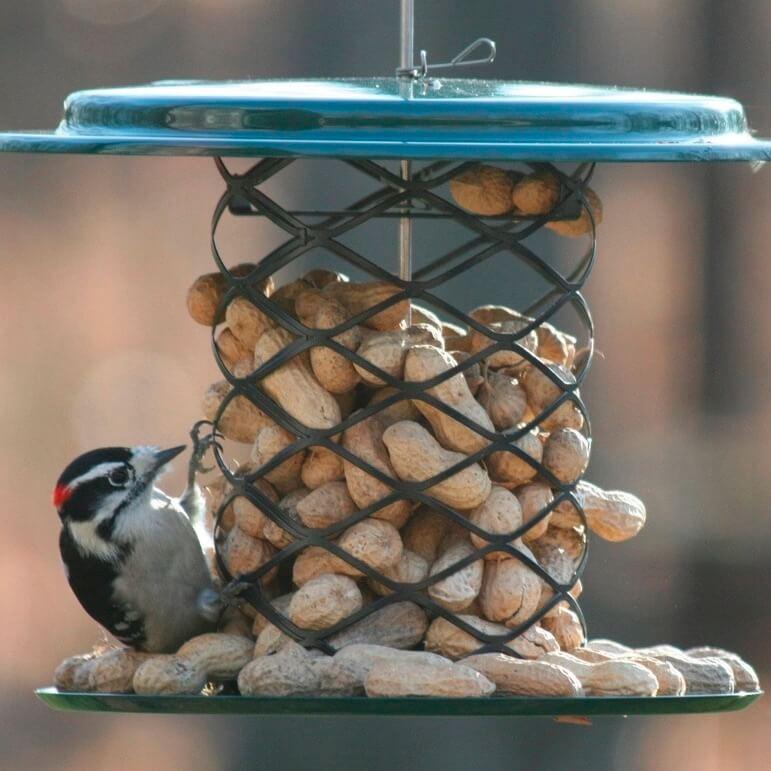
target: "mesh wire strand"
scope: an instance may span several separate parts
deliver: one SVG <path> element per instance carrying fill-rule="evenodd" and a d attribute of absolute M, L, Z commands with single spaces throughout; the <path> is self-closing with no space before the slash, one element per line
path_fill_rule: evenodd
<path fill-rule="evenodd" d="M 246 398 L 296 439 L 259 468 L 245 472 L 229 468 L 222 450 L 215 451 L 218 466 L 231 489 L 215 515 L 216 562 L 224 580 L 232 580 L 223 550 L 222 516 L 237 497 L 244 496 L 295 540 L 254 571 L 240 577 L 249 586 L 242 596 L 266 619 L 301 644 L 332 654 L 336 635 L 390 604 L 409 600 L 424 609 L 430 619 L 441 617 L 479 641 L 477 652 L 513 652 L 505 646 L 530 628 L 562 601 L 576 613 L 586 632 L 583 614 L 570 592 L 580 579 L 587 558 L 585 514 L 574 492 L 578 481 L 564 485 L 541 463 L 514 444 L 570 400 L 584 417 L 583 435 L 591 437 L 589 417 L 578 391 L 592 363 L 594 330 L 591 314 L 581 292 L 593 266 L 596 250 L 595 222 L 583 192 L 593 172 L 593 165 L 581 165 L 570 176 L 547 164 L 528 164 L 534 171 L 551 171 L 561 182 L 560 202 L 548 215 L 526 218 L 481 217 L 468 213 L 436 190 L 470 167 L 469 163 L 438 162 L 424 166 L 407 182 L 381 164 L 368 160 L 344 161 L 349 167 L 377 182 L 381 187 L 342 210 L 286 210 L 259 187 L 297 160 L 293 159 L 263 159 L 241 175 L 231 172 L 220 158 L 214 160 L 227 187 L 215 207 L 211 224 L 212 256 L 227 285 L 212 332 L 213 356 L 231 388 L 216 413 L 213 431 L 218 429 L 224 413 L 234 398 Z M 393 478 L 346 449 L 334 437 L 403 399 L 420 400 L 487 440 L 486 446 L 426 481 L 412 483 Z M 484 334 L 491 343 L 449 370 L 424 382 L 405 382 L 380 369 L 334 338 L 406 299 L 427 303 L 467 328 Z M 399 583 L 345 551 L 335 541 L 345 530 L 391 504 L 403 500 L 427 507 L 488 542 L 468 556 L 415 584 Z M 296 454 L 312 447 L 326 448 L 388 486 L 387 496 L 329 527 L 315 530 L 294 519 L 253 483 Z M 326 346 L 395 389 L 392 395 L 359 409 L 331 428 L 310 430 L 260 389 L 262 379 L 317 345 Z M 319 330 L 307 327 L 257 288 L 259 283 L 319 246 L 376 280 L 389 282 L 397 291 L 387 299 L 352 316 L 334 328 Z M 393 593 L 378 598 L 324 631 L 301 629 L 274 608 L 261 583 L 276 568 L 285 569 L 295 556 L 312 545 L 323 548 Z M 483 633 L 429 597 L 427 588 L 494 551 L 521 561 L 553 591 L 554 595 L 525 621 L 501 635 Z M 427 391 L 474 366 L 497 351 L 512 351 L 538 370 L 556 387 L 560 395 L 524 426 L 503 431 L 488 431 Z M 464 515 L 431 496 L 431 488 L 467 467 L 482 462 L 495 452 L 509 452 L 527 463 L 556 493 L 551 503 L 513 533 L 495 534 L 482 530 Z M 435 293 L 442 285 L 501 252 L 536 272 L 551 285 L 522 313 L 533 318 L 512 334 L 494 332 Z M 428 216 L 461 224 L 469 237 L 416 272 L 407 282 L 338 239 L 372 219 L 396 216 Z M 216 342 L 215 332 L 234 298 L 243 297 L 296 339 L 245 377 L 237 377 L 229 369 Z M 584 527 L 582 549 L 570 579 L 563 584 L 510 543 L 526 534 L 562 503 L 571 503 Z M 264 216 L 287 234 L 287 240 L 267 254 L 248 275 L 237 275 L 226 266 L 217 244 L 217 232 L 225 212 Z M 565 307 L 571 307 L 585 336 L 585 354 L 569 383 L 522 343 L 526 336 Z M 568 276 L 563 274 L 523 243 L 551 221 L 575 218 L 583 208 L 592 222 L 589 244 Z"/>

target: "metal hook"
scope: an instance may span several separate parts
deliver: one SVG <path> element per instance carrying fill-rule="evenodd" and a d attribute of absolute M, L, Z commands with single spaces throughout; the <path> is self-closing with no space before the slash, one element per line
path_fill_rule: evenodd
<path fill-rule="evenodd" d="M 480 64 L 488 64 L 494 61 L 496 54 L 496 43 L 492 40 L 488 38 L 478 38 L 458 54 L 448 63 L 437 64 L 428 66 L 428 70 L 440 68 L 448 68 L 462 66 L 468 66 Z M 488 47 L 488 54 L 484 58 L 474 59 L 468 59 L 467 57 L 479 48 L 484 46 Z"/>
<path fill-rule="evenodd" d="M 427 51 L 420 50 L 420 66 L 414 67 L 397 68 L 397 75 L 403 77 L 409 77 L 417 79 L 425 79 L 429 72 L 442 69 L 451 69 L 459 67 L 489 64 L 494 61 L 496 54 L 496 43 L 488 38 L 478 38 L 465 48 L 448 62 L 433 64 L 428 64 Z M 484 58 L 470 59 L 466 58 L 483 46 L 487 46 L 488 52 Z"/>

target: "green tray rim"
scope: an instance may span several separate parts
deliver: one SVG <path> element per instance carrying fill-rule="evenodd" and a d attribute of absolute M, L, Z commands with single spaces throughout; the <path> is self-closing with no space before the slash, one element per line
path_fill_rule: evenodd
<path fill-rule="evenodd" d="M 763 691 L 719 694 L 649 697 L 514 697 L 504 696 L 485 698 L 389 697 L 253 697 L 234 695 L 205 696 L 195 695 L 174 695 L 152 696 L 124 694 L 61 692 L 52 686 L 35 690 L 39 699 L 54 710 L 97 712 L 175 714 L 362 716 L 444 717 L 467 716 L 610 716 L 715 713 L 741 710 L 751 705 L 762 695 Z"/>

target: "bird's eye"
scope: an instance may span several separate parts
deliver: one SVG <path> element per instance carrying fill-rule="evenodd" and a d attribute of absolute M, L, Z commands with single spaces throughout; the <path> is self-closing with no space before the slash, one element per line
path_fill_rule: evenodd
<path fill-rule="evenodd" d="M 125 467 L 120 467 L 110 472 L 108 476 L 108 480 L 111 485 L 115 487 L 124 487 L 130 480 L 131 476 L 129 470 Z"/>

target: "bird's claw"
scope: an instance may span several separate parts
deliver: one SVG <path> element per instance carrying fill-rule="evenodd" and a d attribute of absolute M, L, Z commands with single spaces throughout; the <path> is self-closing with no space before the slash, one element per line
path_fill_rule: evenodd
<path fill-rule="evenodd" d="M 216 429 L 213 422 L 207 420 L 199 420 L 191 427 L 190 436 L 192 443 L 192 453 L 189 466 L 189 478 L 194 482 L 195 475 L 201 473 L 207 473 L 213 470 L 217 467 L 214 465 L 207 467 L 202 464 L 203 458 L 206 453 L 211 447 L 215 447 L 222 452 L 222 447 L 219 441 L 223 436 Z M 212 428 L 210 433 L 202 437 L 200 434 L 202 427 L 206 425 Z"/>
<path fill-rule="evenodd" d="M 250 585 L 250 583 L 237 578 L 229 582 L 221 591 L 220 595 L 222 603 L 226 606 L 236 606 L 242 603 L 240 596 Z"/>
<path fill-rule="evenodd" d="M 240 606 L 243 602 L 239 596 L 243 591 L 249 587 L 249 583 L 238 578 L 231 581 L 219 591 L 210 587 L 203 590 L 197 598 L 198 609 L 201 616 L 209 621 L 216 622 L 227 608 Z"/>

